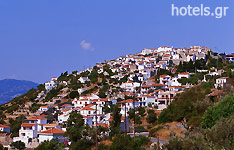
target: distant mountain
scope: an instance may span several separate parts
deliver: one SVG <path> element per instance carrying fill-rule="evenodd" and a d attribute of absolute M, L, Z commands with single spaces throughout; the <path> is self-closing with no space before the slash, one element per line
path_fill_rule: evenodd
<path fill-rule="evenodd" d="M 26 92 L 32 88 L 36 88 L 38 84 L 30 81 L 19 80 L 11 79 L 3 79 L 5 80 L 0 80 L 0 104 L 3 104 L 8 102 L 15 97 L 19 96 L 26 93 Z"/>

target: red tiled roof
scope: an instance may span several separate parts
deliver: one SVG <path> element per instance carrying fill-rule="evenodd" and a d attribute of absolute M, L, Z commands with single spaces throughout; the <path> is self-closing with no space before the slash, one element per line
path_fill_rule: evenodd
<path fill-rule="evenodd" d="M 39 132 L 42 133 L 54 134 L 61 133 L 66 133 L 64 131 L 56 128 L 53 128 L 49 129 L 45 131 Z"/>
<path fill-rule="evenodd" d="M 189 73 L 180 73 L 177 75 L 189 75 Z"/>
<path fill-rule="evenodd" d="M 81 110 L 96 110 L 90 107 L 94 106 L 94 104 L 89 104 L 91 105 L 88 105 Z"/>
<path fill-rule="evenodd" d="M 224 90 L 215 90 L 217 91 L 213 91 L 210 95 L 209 93 L 209 96 L 218 96 L 219 94 L 224 95 L 227 93 L 222 91 Z"/>
<path fill-rule="evenodd" d="M 160 78 L 168 77 L 172 77 L 171 76 L 167 75 L 161 75 Z"/>
<path fill-rule="evenodd" d="M 104 127 L 109 128 L 108 124 L 104 123 L 100 123 L 96 125 Z"/>
<path fill-rule="evenodd" d="M 153 97 L 155 96 L 146 95 L 141 96 L 144 97 Z"/>
<path fill-rule="evenodd" d="M 9 126 L 1 125 L 0 123 L 0 128 L 11 128 Z"/>
<path fill-rule="evenodd" d="M 50 106 L 47 105 L 46 106 L 42 106 L 39 108 L 48 108 Z"/>
<path fill-rule="evenodd" d="M 23 123 L 22 122 L 21 127 L 31 127 L 36 125 L 36 123 Z"/>
<path fill-rule="evenodd" d="M 25 119 L 28 120 L 34 120 L 34 121 L 38 119 L 48 119 L 44 117 L 47 115 L 40 115 L 42 116 L 37 116 Z"/>
<path fill-rule="evenodd" d="M 143 88 L 147 88 L 152 87 L 152 85 L 142 85 Z"/>
<path fill-rule="evenodd" d="M 166 54 L 161 57 L 170 57 L 172 55 L 168 54 Z"/>
<path fill-rule="evenodd" d="M 64 107 L 68 105 L 71 105 L 69 104 L 65 104 L 59 107 Z"/>
<path fill-rule="evenodd" d="M 133 103 L 133 100 L 132 99 L 128 99 L 127 101 L 126 99 L 126 103 Z M 125 103 L 125 100 L 121 101 L 117 103 Z M 136 99 L 135 102 L 138 102 Z"/>

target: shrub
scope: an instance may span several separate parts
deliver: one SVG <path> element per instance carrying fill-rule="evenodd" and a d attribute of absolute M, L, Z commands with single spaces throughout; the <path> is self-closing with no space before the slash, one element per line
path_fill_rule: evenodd
<path fill-rule="evenodd" d="M 210 128 L 215 125 L 217 121 L 221 119 L 222 117 L 227 118 L 232 115 L 233 115 L 234 111 L 234 94 L 232 94 L 227 96 L 216 105 L 209 107 L 207 111 L 205 113 L 203 117 L 202 126 L 204 128 Z"/>
<path fill-rule="evenodd" d="M 157 119 L 157 117 L 154 111 L 155 110 L 148 110 L 148 115 L 146 119 L 148 123 L 154 123 Z"/>

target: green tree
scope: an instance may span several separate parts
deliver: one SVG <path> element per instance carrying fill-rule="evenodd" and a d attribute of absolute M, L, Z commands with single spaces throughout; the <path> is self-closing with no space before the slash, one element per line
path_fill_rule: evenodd
<path fill-rule="evenodd" d="M 118 105 L 114 105 L 113 107 L 112 116 L 113 119 L 110 124 L 110 128 L 111 132 L 110 133 L 110 137 L 114 136 L 120 133 L 120 124 L 121 120 L 120 107 L 119 109 Z"/>
<path fill-rule="evenodd" d="M 200 125 L 201 122 L 195 122 L 193 121 L 196 116 L 197 120 L 197 121 L 201 121 L 201 119 L 207 108 L 212 104 L 206 100 L 205 101 L 206 96 L 205 92 L 200 86 L 196 86 L 194 87 L 184 91 L 183 93 L 179 94 L 176 96 L 174 101 L 165 109 L 161 112 L 158 118 L 158 123 L 164 123 L 174 121 L 181 121 L 185 120 L 186 122 L 190 122 L 189 126 L 192 126 L 197 127 L 194 125 Z M 197 95 L 195 96 L 190 96 L 192 95 Z M 191 120 L 189 119 L 194 118 Z"/>
<path fill-rule="evenodd" d="M 15 141 L 17 142 L 13 142 L 9 145 L 15 149 L 17 149 L 21 150 L 25 149 L 25 143 L 21 141 Z"/>
<path fill-rule="evenodd" d="M 155 114 L 154 110 L 150 110 L 152 109 L 148 110 L 148 114 L 146 119 L 148 123 L 154 123 L 157 119 L 156 112 Z"/>
<path fill-rule="evenodd" d="M 58 150 L 59 148 L 59 143 L 58 139 L 53 139 L 49 141 L 46 141 L 42 142 L 39 146 L 34 149 L 36 150 Z"/>
<path fill-rule="evenodd" d="M 214 125 L 215 125 L 217 121 L 221 119 L 222 117 L 227 118 L 232 115 L 233 115 L 234 111 L 234 94 L 231 94 L 227 96 L 216 105 L 209 107 L 207 111 L 205 113 L 203 117 L 202 126 L 204 128 L 210 128 Z"/>
<path fill-rule="evenodd" d="M 69 137 L 72 142 L 70 146 L 71 149 L 78 149 L 83 150 L 90 149 L 92 144 L 90 140 L 89 140 L 87 136 L 88 136 L 88 126 L 86 126 L 84 125 L 84 121 L 82 115 L 81 115 L 76 112 L 72 112 L 69 117 L 67 124 L 67 130 L 65 134 L 66 135 Z"/>
<path fill-rule="evenodd" d="M 113 141 L 112 145 L 110 146 L 110 150 L 134 150 L 132 149 L 137 150 L 143 150 L 145 149 L 145 145 L 146 145 L 150 142 L 149 138 L 148 138 L 144 136 L 136 136 L 136 139 L 135 140 L 128 135 L 127 136 L 121 135 L 120 134 L 116 136 Z"/>
<path fill-rule="evenodd" d="M 73 91 L 69 93 L 69 98 L 74 99 L 74 98 L 78 98 L 79 96 L 79 95 L 78 91 Z"/>
<path fill-rule="evenodd" d="M 138 111 L 140 116 L 143 117 L 145 116 L 145 111 L 146 113 L 145 108 L 146 107 L 138 107 L 137 110 Z"/>
<path fill-rule="evenodd" d="M 15 120 L 11 118 L 9 118 L 10 128 L 11 134 L 12 132 L 11 137 L 15 137 L 18 136 L 19 130 L 21 127 L 21 125 L 23 121 L 26 117 L 22 115 L 21 116 L 16 118 Z"/>
<path fill-rule="evenodd" d="M 141 118 L 137 113 L 135 116 L 135 123 L 137 124 L 141 124 L 142 123 Z"/>

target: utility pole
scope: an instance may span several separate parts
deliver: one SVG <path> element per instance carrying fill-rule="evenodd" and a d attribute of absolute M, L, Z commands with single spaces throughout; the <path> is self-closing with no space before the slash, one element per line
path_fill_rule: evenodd
<path fill-rule="evenodd" d="M 127 132 L 126 127 L 127 127 L 126 122 L 126 93 L 123 95 L 125 95 L 124 99 L 125 103 L 125 119 L 124 117 L 125 125 L 125 138 L 127 136 Z M 126 91 L 126 82 L 125 84 L 125 93 Z"/>
<path fill-rule="evenodd" d="M 159 136 L 157 133 L 157 150 L 161 150 L 160 149 Z"/>
<path fill-rule="evenodd" d="M 133 92 L 134 96 L 133 100 L 134 114 L 134 121 L 133 119 L 134 123 L 133 126 L 134 140 L 135 142 L 135 97 L 136 89 L 134 93 Z"/>
<path fill-rule="evenodd" d="M 126 127 L 127 129 L 126 120 L 126 97 L 125 99 L 125 138 L 127 135 L 127 130 Z"/>
<path fill-rule="evenodd" d="M 98 150 L 98 139 L 97 126 L 97 102 L 96 104 L 96 116 L 95 114 L 96 122 L 96 132 L 95 130 L 96 134 L 96 150 Z"/>

